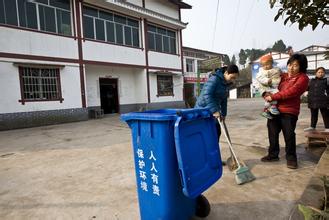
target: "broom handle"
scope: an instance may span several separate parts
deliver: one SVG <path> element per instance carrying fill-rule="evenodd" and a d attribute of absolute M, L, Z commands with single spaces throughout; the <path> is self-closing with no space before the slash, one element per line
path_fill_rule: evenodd
<path fill-rule="evenodd" d="M 218 117 L 218 121 L 219 123 L 221 128 L 222 128 L 224 135 L 227 140 L 231 153 L 235 160 L 238 166 L 240 166 L 240 164 L 234 151 L 233 152 L 233 148 L 231 142 L 231 141 L 228 135 L 228 131 L 226 127 L 226 125 L 224 121 L 222 123 Z"/>

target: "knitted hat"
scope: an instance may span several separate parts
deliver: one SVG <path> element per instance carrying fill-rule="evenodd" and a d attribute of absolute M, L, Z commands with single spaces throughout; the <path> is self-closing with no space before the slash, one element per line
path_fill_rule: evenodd
<path fill-rule="evenodd" d="M 273 62 L 273 59 L 271 55 L 269 53 L 268 55 L 264 55 L 260 58 L 260 62 L 263 63 L 269 62 Z"/>

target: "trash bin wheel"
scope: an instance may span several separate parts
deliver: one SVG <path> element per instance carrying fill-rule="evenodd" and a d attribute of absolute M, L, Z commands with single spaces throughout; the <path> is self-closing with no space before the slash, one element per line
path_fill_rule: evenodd
<path fill-rule="evenodd" d="M 199 217 L 203 218 L 208 216 L 211 210 L 209 202 L 206 197 L 201 194 L 201 195 L 198 196 L 196 200 L 196 211 L 195 215 L 198 217 Z"/>

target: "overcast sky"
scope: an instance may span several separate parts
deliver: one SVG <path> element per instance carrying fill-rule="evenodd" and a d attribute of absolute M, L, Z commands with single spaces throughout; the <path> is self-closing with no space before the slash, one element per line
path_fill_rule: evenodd
<path fill-rule="evenodd" d="M 286 46 L 292 46 L 295 52 L 311 45 L 320 45 L 324 46 L 329 45 L 329 25 L 323 28 L 319 25 L 314 32 L 310 27 L 306 28 L 302 31 L 298 31 L 298 25 L 289 23 L 285 27 L 283 24 L 284 19 L 279 18 L 275 23 L 274 18 L 278 9 L 271 9 L 268 0 L 219 0 L 219 5 L 216 29 L 214 34 L 217 4 L 217 0 L 183 0 L 192 6 L 192 9 L 182 9 L 182 22 L 188 22 L 187 28 L 183 30 L 183 46 L 227 54 L 231 57 L 233 54 L 238 54 L 241 49 L 249 49 L 253 48 L 260 49 L 265 49 L 273 46 L 274 42 L 282 39 Z"/>

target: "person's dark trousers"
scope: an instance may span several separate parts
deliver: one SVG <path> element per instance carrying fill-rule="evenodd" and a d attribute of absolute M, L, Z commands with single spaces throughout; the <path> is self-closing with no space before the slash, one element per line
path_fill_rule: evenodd
<path fill-rule="evenodd" d="M 296 161 L 297 160 L 296 149 L 296 140 L 295 131 L 296 125 L 298 118 L 297 116 L 291 114 L 281 113 L 280 115 L 272 117 L 274 118 L 272 119 L 268 119 L 267 123 L 268 131 L 269 142 L 270 144 L 269 151 L 268 155 L 273 158 L 279 157 L 278 156 L 280 151 L 279 140 L 279 135 L 281 131 L 282 130 L 285 142 L 286 158 L 288 160 Z"/>
<path fill-rule="evenodd" d="M 215 119 L 216 121 L 216 129 L 217 131 L 218 143 L 220 138 L 221 132 L 221 128 L 217 118 Z"/>
<path fill-rule="evenodd" d="M 316 128 L 317 123 L 318 119 L 318 115 L 319 109 L 317 108 L 310 108 L 311 114 L 311 126 L 312 128 Z"/>
<path fill-rule="evenodd" d="M 316 128 L 316 127 L 318 120 L 318 116 L 319 108 L 312 108 L 310 109 L 311 113 L 311 127 Z M 323 120 L 325 127 L 326 128 L 328 129 L 329 127 L 329 109 L 325 108 L 320 108 L 320 110 Z"/>
<path fill-rule="evenodd" d="M 326 129 L 329 129 L 329 109 L 325 108 L 320 108 L 321 116 L 322 114 L 324 124 Z"/>

